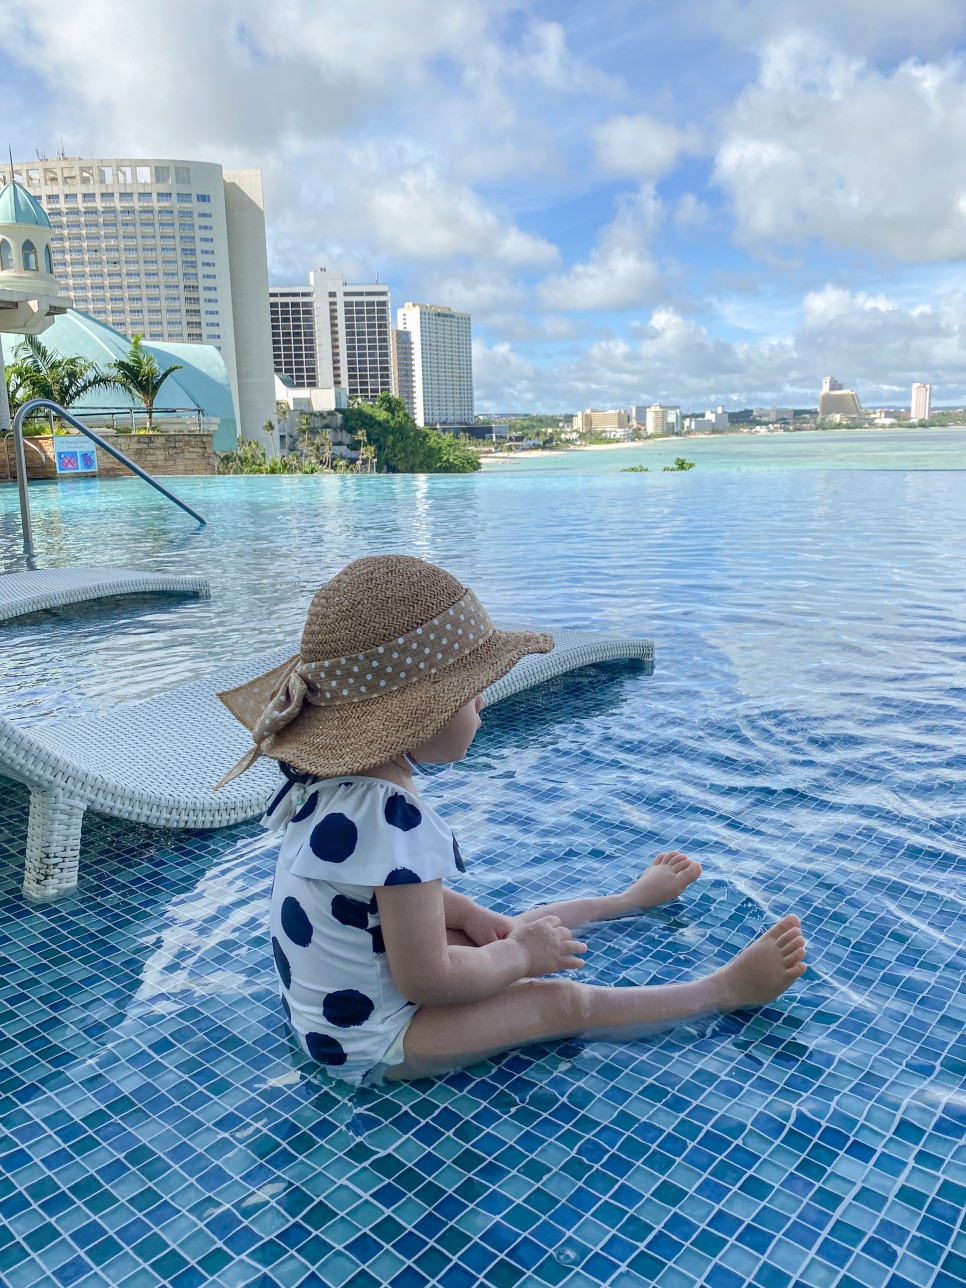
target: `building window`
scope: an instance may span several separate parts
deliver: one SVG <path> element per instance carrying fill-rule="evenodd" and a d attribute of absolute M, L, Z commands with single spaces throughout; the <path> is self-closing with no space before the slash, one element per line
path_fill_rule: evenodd
<path fill-rule="evenodd" d="M 54 273 L 52 258 L 49 245 L 44 247 L 45 268 L 47 273 L 52 276 Z"/>
<path fill-rule="evenodd" d="M 155 183 L 159 185 L 170 183 L 170 167 L 164 166 L 154 166 Z"/>
<path fill-rule="evenodd" d="M 0 270 L 12 270 L 14 266 L 12 250 L 10 243 L 4 239 L 0 239 Z"/>
<path fill-rule="evenodd" d="M 178 203 L 182 204 L 187 203 L 191 203 L 192 199 L 192 193 L 177 192 L 177 197 Z"/>
<path fill-rule="evenodd" d="M 36 248 L 32 242 L 28 240 L 23 243 L 22 251 L 23 265 L 25 271 L 38 271 L 38 264 Z"/>
<path fill-rule="evenodd" d="M 169 192 L 158 192 L 156 195 L 159 203 L 172 203 L 172 194 Z"/>

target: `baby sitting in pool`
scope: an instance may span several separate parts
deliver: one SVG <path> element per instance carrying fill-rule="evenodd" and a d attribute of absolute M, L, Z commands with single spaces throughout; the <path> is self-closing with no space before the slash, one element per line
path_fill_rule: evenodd
<path fill-rule="evenodd" d="M 587 948 L 572 929 L 584 923 L 627 915 L 675 899 L 700 875 L 700 866 L 677 851 L 662 853 L 626 891 L 538 907 L 513 918 L 489 911 L 443 884 L 464 870 L 458 844 L 448 824 L 416 793 L 413 769 L 461 760 L 480 726 L 481 693 L 527 654 L 550 652 L 552 636 L 496 629 L 474 593 L 440 567 L 402 555 L 355 560 L 318 590 L 309 609 L 299 655 L 258 679 L 219 696 L 252 734 L 254 746 L 223 779 L 220 787 L 264 754 L 278 761 L 287 780 L 268 808 L 264 821 L 282 834 L 271 905 L 272 942 L 283 1007 L 301 1047 L 335 1076 L 357 1085 L 430 1076 L 530 1043 L 603 1032 L 632 1034 L 679 1019 L 761 1005 L 777 997 L 805 972 L 805 943 L 797 916 L 784 917 L 722 968 L 694 981 L 656 986 L 601 988 L 558 973 L 581 968 Z"/>

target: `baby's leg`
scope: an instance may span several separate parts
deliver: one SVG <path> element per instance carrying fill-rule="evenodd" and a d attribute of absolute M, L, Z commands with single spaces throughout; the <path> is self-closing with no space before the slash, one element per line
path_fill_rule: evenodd
<path fill-rule="evenodd" d="M 585 985 L 572 978 L 526 979 L 481 1002 L 419 1008 L 411 1022 L 404 1041 L 405 1061 L 388 1072 L 388 1080 L 402 1080 L 435 1075 L 520 1046 L 553 1039 L 620 1030 L 627 1038 L 670 1022 L 709 1013 L 761 1006 L 781 994 L 805 972 L 805 942 L 797 916 L 784 917 L 721 969 L 702 979 L 667 985 L 611 988 Z"/>
<path fill-rule="evenodd" d="M 571 929 L 589 922 L 606 920 L 624 916 L 668 902 L 678 897 L 701 873 L 701 866 L 680 852 L 674 851 L 658 855 L 644 873 L 623 892 L 609 896 L 593 896 L 547 905 L 529 910 L 520 915 L 520 920 L 529 920 L 548 915 L 558 916 L 563 924 Z"/>

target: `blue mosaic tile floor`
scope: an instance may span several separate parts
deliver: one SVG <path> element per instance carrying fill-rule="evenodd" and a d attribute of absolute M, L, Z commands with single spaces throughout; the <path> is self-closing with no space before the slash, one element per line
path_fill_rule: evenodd
<path fill-rule="evenodd" d="M 0 779 L 0 1098 L 0 1284 L 27 1286 L 365 1285 L 659 1285 L 663 1287 L 953 1288 L 966 1282 L 966 1095 L 966 948 L 946 799 L 937 780 L 934 815 L 911 830 L 895 812 L 896 782 L 837 773 L 834 722 L 822 725 L 823 756 L 803 754 L 818 735 L 805 714 L 729 712 L 711 692 L 697 732 L 681 722 L 673 693 L 631 667 L 592 668 L 492 712 L 467 768 L 427 789 L 456 828 L 469 869 L 463 888 L 505 912 L 586 889 L 620 889 L 662 846 L 679 845 L 704 863 L 704 877 L 683 899 L 659 911 L 592 929 L 586 978 L 617 985 L 680 978 L 715 967 L 783 911 L 798 910 L 811 938 L 811 968 L 799 988 L 762 1011 L 696 1022 L 635 1043 L 573 1042 L 531 1048 L 438 1080 L 353 1093 L 330 1082 L 289 1044 L 277 1000 L 266 926 L 273 857 L 270 840 L 255 823 L 215 834 L 152 832 L 92 816 L 86 823 L 79 894 L 54 906 L 27 906 L 18 895 L 27 793 Z M 799 770 L 776 771 L 777 742 Z M 645 685 L 649 720 L 632 720 Z M 790 835 L 809 840 L 787 861 Z"/>

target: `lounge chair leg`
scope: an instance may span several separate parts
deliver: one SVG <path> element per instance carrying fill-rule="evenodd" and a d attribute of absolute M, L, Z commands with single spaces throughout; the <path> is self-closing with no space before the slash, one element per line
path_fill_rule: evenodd
<path fill-rule="evenodd" d="M 77 885 L 81 830 L 85 806 L 57 791 L 35 791 L 31 791 L 28 825 L 24 884 L 23 893 L 28 900 L 49 901 L 74 890 Z"/>

